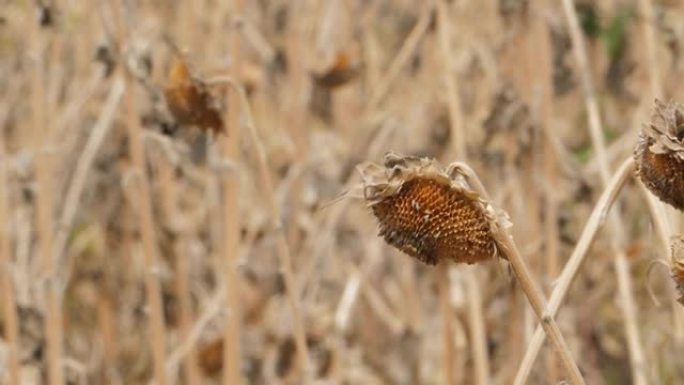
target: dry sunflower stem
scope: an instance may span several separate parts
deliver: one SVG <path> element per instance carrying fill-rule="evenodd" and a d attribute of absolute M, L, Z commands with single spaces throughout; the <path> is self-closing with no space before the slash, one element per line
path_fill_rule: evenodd
<path fill-rule="evenodd" d="M 363 196 L 378 220 L 380 230 L 379 234 L 389 244 L 426 264 L 435 265 L 444 261 L 464 262 L 470 264 L 486 260 L 499 255 L 505 258 L 505 254 L 500 252 L 493 234 L 493 227 L 498 225 L 497 217 L 505 217 L 468 185 L 459 168 L 454 164 L 444 168 L 433 159 L 405 156 L 390 152 L 385 155 L 383 167 L 369 162 L 358 167 L 363 179 Z"/>
<path fill-rule="evenodd" d="M 670 268 L 672 277 L 675 283 L 678 296 L 678 302 L 684 306 L 684 237 L 680 236 L 677 236 L 672 238 L 671 249 L 671 264 Z"/>
<path fill-rule="evenodd" d="M 645 124 L 640 134 L 638 143 L 634 154 L 637 166 L 637 174 L 646 187 L 661 200 L 680 210 L 684 210 L 684 108 L 681 104 L 673 102 L 663 102 L 656 99 L 653 113 L 650 122 Z"/>

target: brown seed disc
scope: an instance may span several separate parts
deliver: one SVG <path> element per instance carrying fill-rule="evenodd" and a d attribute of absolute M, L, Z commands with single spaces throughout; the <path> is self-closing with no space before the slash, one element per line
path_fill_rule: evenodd
<path fill-rule="evenodd" d="M 648 189 L 662 201 L 680 210 L 684 210 L 684 161 L 670 154 L 657 154 L 649 150 L 649 140 L 643 140 L 639 145 L 636 152 L 637 172 L 641 180 Z"/>
<path fill-rule="evenodd" d="M 488 221 L 479 202 L 475 201 L 444 183 L 425 177 L 416 177 L 404 182 L 396 192 L 371 205 L 372 209 L 379 222 L 381 234 L 387 243 L 427 264 L 434 265 L 442 261 L 449 260 L 471 264 L 490 258 L 496 254 L 496 244 L 491 234 Z"/>

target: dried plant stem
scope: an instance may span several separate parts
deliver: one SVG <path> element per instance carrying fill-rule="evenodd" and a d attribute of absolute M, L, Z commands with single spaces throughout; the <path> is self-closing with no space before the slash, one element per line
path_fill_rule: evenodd
<path fill-rule="evenodd" d="M 439 27 L 438 34 L 439 43 L 442 59 L 443 74 L 447 92 L 448 114 L 452 140 L 452 148 L 457 158 L 463 161 L 467 161 L 466 154 L 465 139 L 463 135 L 463 119 L 460 107 L 453 70 L 453 63 L 451 53 L 451 32 L 447 5 L 444 0 L 436 0 L 436 7 Z M 453 385 L 455 380 L 455 356 L 453 328 L 453 316 L 450 304 L 450 291 L 449 268 L 444 267 L 438 273 L 440 304 L 440 309 L 443 319 L 443 331 L 444 349 L 443 358 L 446 384 Z M 486 355 L 474 355 L 474 360 L 487 359 Z M 485 366 L 479 361 L 475 368 L 481 368 Z M 476 326 L 469 324 L 471 331 L 481 325 Z M 472 295 L 471 290 L 467 290 L 467 296 Z M 472 340 L 473 345 L 482 341 Z M 475 311 L 481 313 L 482 309 L 478 307 Z M 473 271 L 467 271 L 466 275 L 471 275 Z M 477 283 L 474 282 L 475 286 L 473 289 L 477 290 Z M 471 317 L 468 321 L 472 321 L 476 318 Z"/>
<path fill-rule="evenodd" d="M 612 205 L 625 182 L 632 175 L 634 168 L 634 161 L 631 157 L 625 160 L 612 179 L 595 206 L 571 255 L 556 283 L 544 313 L 548 318 L 556 316 L 573 280 L 576 276 L 599 228 L 604 224 Z M 535 360 L 543 344 L 545 337 L 544 330 L 538 326 L 531 340 L 515 378 L 514 384 L 521 385 L 526 383 L 531 372 Z"/>
<path fill-rule="evenodd" d="M 649 74 L 649 78 L 651 85 L 651 89 L 652 97 L 659 98 L 663 95 L 661 76 L 659 65 L 657 58 L 656 33 L 654 26 L 655 21 L 656 23 L 652 0 L 639 0 L 638 2 L 643 28 L 645 45 L 646 47 L 648 64 L 646 67 Z"/>
<path fill-rule="evenodd" d="M 544 182 L 543 190 L 544 194 L 543 204 L 545 268 L 545 276 L 549 281 L 544 282 L 546 290 L 550 291 L 550 278 L 558 276 L 560 270 L 559 263 L 559 214 L 557 196 L 553 190 L 558 184 L 557 170 L 558 160 L 554 152 L 552 140 L 554 136 L 553 129 L 554 103 L 552 50 L 553 46 L 551 39 L 552 32 L 545 18 L 548 6 L 546 0 L 536 0 L 532 6 L 537 9 L 533 17 L 533 33 L 532 44 L 536 45 L 532 59 L 538 63 L 540 83 L 538 102 L 540 106 L 540 116 L 544 136 L 542 146 L 542 154 Z M 547 377 L 550 382 L 557 382 L 560 377 L 557 357 L 549 354 L 546 358 Z"/>
<path fill-rule="evenodd" d="M 167 373 L 170 375 L 176 371 L 178 366 L 187 356 L 191 354 L 194 348 L 197 344 L 202 334 L 207 328 L 211 321 L 217 317 L 225 309 L 225 291 L 219 290 L 210 299 L 206 301 L 206 305 L 204 310 L 191 327 L 181 343 L 169 354 L 168 359 L 165 365 Z"/>
<path fill-rule="evenodd" d="M 450 288 L 449 269 L 447 265 L 440 268 L 436 269 L 438 287 L 440 312 L 442 317 L 442 321 L 443 335 L 442 340 L 444 345 L 443 364 L 445 385 L 454 385 L 456 378 L 456 354 L 454 346 L 453 315 L 450 302 Z"/>
<path fill-rule="evenodd" d="M 663 251 L 670 264 L 673 264 L 672 254 L 670 251 L 670 243 L 673 232 L 663 205 L 646 187 L 639 179 L 639 185 L 643 195 L 647 202 L 657 235 Z"/>
<path fill-rule="evenodd" d="M 454 71 L 451 44 L 451 25 L 448 5 L 445 0 L 437 0 L 436 5 L 438 24 L 438 38 L 442 61 L 442 68 L 446 89 L 449 121 L 451 136 L 451 147 L 457 158 L 462 161 L 467 161 L 466 137 L 464 131 L 464 120 Z M 476 270 L 468 269 L 464 271 L 466 281 L 469 310 L 468 326 L 470 331 L 476 383 L 480 385 L 485 385 L 489 383 L 489 359 L 486 346 L 486 336 L 479 284 L 475 278 Z M 445 334 L 444 338 L 453 341 L 453 334 Z M 445 332 L 452 332 L 451 328 L 445 328 Z M 445 356 L 449 357 L 449 350 L 445 350 Z M 447 291 L 444 295 L 450 295 Z M 449 318 L 445 316 L 445 322 Z"/>
<path fill-rule="evenodd" d="M 577 385 L 586 384 L 577 365 L 554 318 L 545 313 L 546 301 L 534 280 L 512 237 L 503 224 L 499 223 L 493 234 L 501 250 L 507 257 L 522 289 L 546 333 L 550 338 L 555 350 L 559 355 L 572 383 Z M 467 177 L 472 187 L 483 197 L 489 201 L 489 195 L 473 170 L 465 164 L 461 163 L 457 165 Z"/>
<path fill-rule="evenodd" d="M 116 323 L 111 296 L 107 289 L 101 289 L 99 295 L 97 307 L 98 317 L 98 322 L 103 349 L 104 360 L 102 369 L 104 377 L 108 383 L 115 384 L 113 377 L 116 373 L 117 354 L 118 350 L 116 340 L 116 331 L 115 323 Z"/>
<path fill-rule="evenodd" d="M 490 383 L 490 370 L 488 353 L 487 348 L 487 340 L 482 305 L 482 296 L 475 269 L 469 269 L 465 275 L 465 283 L 467 290 L 469 323 L 475 375 L 475 384 L 482 385 L 486 385 Z"/>
<path fill-rule="evenodd" d="M 452 133 L 451 138 L 453 151 L 457 154 L 458 159 L 462 161 L 467 161 L 466 142 L 463 127 L 463 117 L 461 111 L 460 100 L 456 84 L 456 79 L 454 72 L 451 45 L 451 26 L 448 8 L 445 0 L 437 0 L 437 12 L 439 31 L 439 44 L 442 56 L 442 65 L 444 73 L 444 79 L 446 86 L 449 115 L 449 121 Z"/>
<path fill-rule="evenodd" d="M 619 293 L 623 315 L 633 377 L 635 385 L 644 385 L 648 383 L 646 373 L 647 364 L 637 325 L 638 314 L 632 289 L 631 277 L 628 270 L 628 262 L 624 253 L 619 246 L 619 238 L 624 234 L 619 217 L 619 212 L 614 212 L 610 220 L 612 247 L 615 253 L 614 266 L 617 276 Z M 589 129 L 593 147 L 599 162 L 599 169 L 603 186 L 607 187 L 610 177 L 610 173 L 599 110 L 591 75 L 583 37 L 580 28 L 577 14 L 572 0 L 563 0 L 563 6 L 569 28 L 575 59 L 578 64 L 589 122 Z"/>
<path fill-rule="evenodd" d="M 193 321 L 193 316 L 190 295 L 188 256 L 186 249 L 188 234 L 186 228 L 178 235 L 178 239 L 173 242 L 173 252 L 175 263 L 175 293 L 178 300 L 179 326 L 179 334 L 182 341 L 187 340 Z M 165 157 L 159 157 L 158 168 L 161 202 L 165 219 L 175 225 L 177 218 L 174 214 L 176 213 L 177 192 L 173 166 Z M 200 385 L 201 381 L 195 346 L 189 348 L 188 352 L 183 358 L 183 383 L 190 385 Z"/>
<path fill-rule="evenodd" d="M 146 161 L 140 135 L 139 121 L 137 115 L 135 92 L 133 88 L 135 84 L 131 78 L 127 76 L 126 81 L 127 91 L 125 99 L 132 172 L 137 176 L 136 185 L 138 192 L 134 195 L 140 229 L 144 252 L 145 278 L 145 288 L 149 309 L 149 325 L 154 366 L 154 377 L 157 385 L 163 385 L 167 383 L 167 379 L 163 364 L 166 360 L 165 335 L 165 327 L 163 315 L 160 284 L 158 278 L 158 252 L 153 221 L 149 182 L 146 175 Z"/>
<path fill-rule="evenodd" d="M 42 272 L 45 279 L 44 289 L 47 303 L 47 307 L 45 316 L 46 354 L 48 381 L 50 385 L 64 385 L 64 370 L 62 360 L 63 344 L 62 313 L 60 287 L 57 280 L 56 267 L 53 251 L 54 237 L 53 198 L 53 160 L 45 147 L 51 144 L 47 142 L 49 127 L 45 114 L 47 110 L 45 80 L 45 56 L 44 43 L 37 23 L 33 23 L 34 27 L 32 31 L 36 59 L 34 63 L 34 72 L 31 85 L 33 128 L 33 136 L 36 154 L 35 174 L 38 187 L 36 204 L 39 250 L 42 260 Z"/>
<path fill-rule="evenodd" d="M 148 303 L 149 315 L 148 327 L 151 338 L 151 347 L 153 362 L 153 374 L 156 385 L 167 385 L 167 377 L 164 367 L 166 360 L 166 333 L 163 315 L 161 291 L 158 276 L 158 248 L 154 228 L 149 180 L 147 176 L 147 161 L 141 135 L 140 121 L 137 110 L 138 104 L 135 87 L 136 83 L 131 74 L 127 72 L 125 68 L 120 68 L 118 76 L 123 77 L 125 81 L 125 93 L 124 100 L 125 104 L 127 133 L 129 146 L 129 155 L 131 159 L 130 170 L 135 177 L 133 200 L 133 209 L 137 210 L 137 216 L 143 249 L 145 274 L 144 279 L 146 298 Z M 112 0 L 112 7 L 115 11 L 116 23 L 118 35 L 118 46 L 121 50 L 119 54 L 124 55 L 123 48 L 128 41 L 129 36 L 125 26 L 124 18 L 125 12 L 123 4 Z"/>
<path fill-rule="evenodd" d="M 395 79 L 398 75 L 403 67 L 407 64 L 422 38 L 427 31 L 431 21 L 433 6 L 429 2 L 425 2 L 419 19 L 410 33 L 402 45 L 397 55 L 392 62 L 384 76 L 378 81 L 378 85 L 371 94 L 368 111 L 373 111 L 382 101 L 390 89 Z"/>
<path fill-rule="evenodd" d="M 14 281 L 12 270 L 13 265 L 9 227 L 11 214 L 9 205 L 7 157 L 4 134 L 4 124 L 0 124 L 0 290 L 2 297 L 4 324 L 4 337 L 6 341 L 8 353 L 7 375 L 6 384 L 11 385 L 20 385 L 19 339 L 18 318 L 16 304 Z M 0 376 L 0 383 L 4 378 Z"/>
<path fill-rule="evenodd" d="M 244 90 L 236 81 L 228 77 L 218 77 L 207 81 L 211 84 L 226 84 L 230 86 L 238 97 L 244 117 L 244 125 L 248 130 L 252 144 L 256 153 L 262 190 L 266 197 L 267 204 L 271 215 L 271 225 L 276 237 L 276 248 L 284 281 L 287 298 L 292 314 L 295 341 L 298 357 L 298 361 L 303 377 L 303 384 L 311 384 L 313 373 L 311 367 L 308 349 L 305 336 L 305 330 L 300 310 L 301 305 L 292 267 L 292 259 L 284 230 L 282 225 L 280 212 L 275 195 L 273 182 L 268 167 L 268 160 L 266 151 L 257 131 L 250 105 Z"/>
<path fill-rule="evenodd" d="M 186 242 L 185 236 L 183 236 L 177 243 L 176 248 L 176 294 L 178 298 L 179 314 L 179 323 L 180 335 L 183 340 L 187 339 L 189 335 L 193 320 L 193 315 L 190 295 L 189 274 L 188 258 L 186 258 L 186 254 L 182 252 Z M 196 350 L 193 345 L 183 359 L 184 383 L 190 385 L 197 385 L 201 384 L 201 379 L 197 359 Z"/>
<path fill-rule="evenodd" d="M 240 189 L 237 169 L 223 174 L 221 179 L 223 194 L 222 210 L 223 224 L 223 264 L 227 303 L 230 313 L 225 319 L 224 329 L 223 360 L 223 385 L 238 385 L 242 383 L 241 376 L 241 327 L 242 313 L 240 297 L 240 286 L 238 270 L 238 258 L 240 238 L 240 216 L 239 193 Z M 229 134 L 222 137 L 220 142 L 223 159 L 238 163 L 240 158 L 240 109 L 236 107 L 241 103 L 239 97 L 235 92 L 229 92 L 227 98 L 226 130 Z M 230 69 L 232 76 L 239 80 L 241 72 L 241 41 L 239 31 L 233 30 L 230 37 L 232 64 Z M 241 15 L 243 5 L 241 0 L 232 2 L 232 11 L 236 15 Z"/>
<path fill-rule="evenodd" d="M 100 147 L 109 132 L 121 98 L 124 91 L 124 83 L 122 79 L 116 78 L 113 83 L 109 94 L 105 102 L 103 109 L 90 133 L 88 140 L 75 168 L 74 175 L 69 185 L 64 202 L 62 213 L 59 220 L 55 238 L 54 251 L 58 265 L 69 265 L 62 261 L 63 256 L 67 242 L 86 182 L 89 170 L 90 170 Z"/>

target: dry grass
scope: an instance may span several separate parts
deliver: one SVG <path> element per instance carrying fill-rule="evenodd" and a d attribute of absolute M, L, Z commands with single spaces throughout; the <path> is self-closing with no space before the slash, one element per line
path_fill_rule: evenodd
<path fill-rule="evenodd" d="M 593 384 L 678 384 L 684 381 L 684 313 L 682 305 L 681 213 L 660 202 L 634 175 L 631 157 L 640 130 L 651 114 L 654 98 L 684 103 L 684 7 L 677 1 L 427 1 L 269 1 L 97 2 L 83 1 L 12 1 L 0 7 L 0 366 L 1 384 L 446 384 L 546 384 L 564 381 Z M 471 266 L 455 263 L 426 266 L 386 244 L 377 234 L 377 220 L 359 197 L 357 164 L 378 161 L 389 151 L 436 158 L 440 163 L 467 162 L 490 193 L 489 201 L 509 214 L 513 238 L 498 234 L 507 259 L 490 258 Z M 441 254 L 457 261 L 465 255 L 447 247 Z M 649 269 L 659 259 L 669 268 Z M 545 329 L 554 343 L 544 347 Z"/>

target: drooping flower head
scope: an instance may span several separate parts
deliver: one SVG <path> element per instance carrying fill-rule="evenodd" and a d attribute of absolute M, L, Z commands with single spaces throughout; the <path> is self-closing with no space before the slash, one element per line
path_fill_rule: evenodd
<path fill-rule="evenodd" d="M 444 261 L 464 262 L 470 264 L 489 259 L 499 254 L 498 246 L 492 234 L 492 226 L 496 226 L 496 210 L 468 185 L 464 177 L 454 165 L 444 168 L 432 159 L 404 156 L 394 153 L 387 153 L 382 166 L 370 162 L 359 167 L 363 180 L 364 198 L 378 220 L 380 230 L 379 234 L 389 244 L 427 264 L 434 265 Z"/>

